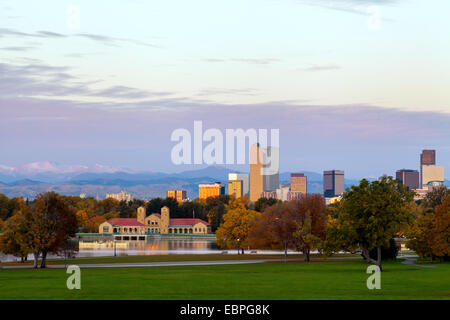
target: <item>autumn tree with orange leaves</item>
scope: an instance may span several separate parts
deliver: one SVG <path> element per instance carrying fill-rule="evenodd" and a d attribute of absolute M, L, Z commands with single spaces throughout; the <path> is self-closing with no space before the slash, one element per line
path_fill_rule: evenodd
<path fill-rule="evenodd" d="M 249 234 L 249 230 L 255 219 L 261 215 L 259 212 L 253 210 L 247 209 L 248 199 L 242 198 L 232 199 L 228 205 L 226 205 L 226 212 L 223 216 L 224 221 L 218 228 L 216 233 L 217 243 L 220 247 L 227 248 L 236 248 L 238 252 L 244 253 L 244 249 L 250 245 Z"/>
<path fill-rule="evenodd" d="M 253 248 L 262 248 L 283 249 L 286 257 L 288 248 L 294 249 L 303 253 L 306 261 L 310 261 L 310 254 L 312 250 L 320 249 L 322 241 L 325 240 L 327 219 L 325 202 L 321 195 L 316 194 L 312 195 L 304 195 L 301 199 L 283 203 L 279 203 L 267 208 L 261 216 L 253 225 L 250 231 L 250 237 Z"/>
<path fill-rule="evenodd" d="M 2 241 L 9 240 L 13 237 L 17 240 L 34 255 L 34 268 L 37 268 L 39 259 L 41 259 L 40 267 L 45 269 L 46 265 L 47 254 L 52 253 L 57 254 L 66 249 L 67 241 L 74 236 L 78 228 L 78 222 L 74 209 L 66 204 L 63 197 L 53 192 L 37 195 L 36 199 L 31 207 L 22 201 L 19 209 L 15 213 L 11 221 L 9 228 L 11 232 L 5 233 L 2 237 Z"/>
<path fill-rule="evenodd" d="M 435 257 L 441 260 L 447 260 L 450 256 L 450 196 L 446 196 L 434 208 L 428 208 L 419 214 L 409 230 L 408 236 L 409 240 L 407 246 L 415 251 L 421 258 L 429 257 L 432 259 Z"/>

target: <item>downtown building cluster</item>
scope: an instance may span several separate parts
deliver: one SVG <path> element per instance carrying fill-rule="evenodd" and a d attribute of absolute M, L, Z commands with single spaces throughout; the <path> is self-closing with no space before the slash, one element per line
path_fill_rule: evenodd
<path fill-rule="evenodd" d="M 444 166 L 436 165 L 436 150 L 423 150 L 420 156 L 420 166 L 419 170 L 409 169 L 401 169 L 396 172 L 396 179 L 409 190 L 414 190 L 416 194 L 416 199 L 420 199 L 435 188 L 444 185 Z"/>
<path fill-rule="evenodd" d="M 250 174 L 242 173 L 229 173 L 228 178 L 228 194 L 237 198 L 244 196 L 248 196 L 249 200 L 254 202 L 261 198 L 277 199 L 283 201 L 289 201 L 299 199 L 308 192 L 307 186 L 308 184 L 307 176 L 303 173 L 290 173 L 290 182 L 280 184 L 279 173 L 277 169 L 275 172 L 263 169 L 266 162 L 265 155 L 269 154 L 278 161 L 279 153 L 279 149 L 274 147 L 262 148 L 258 143 L 251 146 L 250 156 Z M 332 203 L 338 201 L 344 191 L 344 171 L 340 170 L 330 170 L 323 173 L 324 188 L 323 193 L 327 203 Z M 199 184 L 199 198 L 204 199 L 225 194 L 225 184 L 218 182 L 210 184 Z"/>

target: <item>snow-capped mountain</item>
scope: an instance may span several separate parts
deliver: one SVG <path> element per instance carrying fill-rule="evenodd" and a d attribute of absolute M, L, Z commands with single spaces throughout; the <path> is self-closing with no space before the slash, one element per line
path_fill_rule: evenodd
<path fill-rule="evenodd" d="M 36 179 L 42 181 L 52 182 L 65 180 L 82 173 L 105 173 L 126 172 L 131 173 L 132 171 L 126 168 L 106 166 L 101 164 L 87 165 L 81 165 L 77 164 L 71 165 L 60 165 L 47 161 L 41 162 L 34 162 L 14 167 L 3 165 L 0 164 L 0 181 L 9 182 L 21 179 Z"/>

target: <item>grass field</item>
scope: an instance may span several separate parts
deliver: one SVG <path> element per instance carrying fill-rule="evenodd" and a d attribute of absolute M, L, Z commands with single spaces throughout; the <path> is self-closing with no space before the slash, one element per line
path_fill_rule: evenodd
<path fill-rule="evenodd" d="M 450 299 L 450 263 L 435 264 L 436 268 L 424 268 L 404 265 L 397 261 L 385 263 L 381 278 L 381 290 L 368 290 L 366 286 L 367 276 L 366 272 L 367 264 L 361 260 L 315 262 L 307 263 L 291 262 L 285 263 L 275 262 L 256 264 L 201 266 L 183 266 L 139 268 L 97 268 L 81 269 L 81 290 L 67 290 L 66 285 L 67 274 L 64 269 L 0 269 L 0 299 L 225 299 L 402 299 Z"/>
<path fill-rule="evenodd" d="M 172 255 L 153 255 L 131 256 L 125 256 L 89 257 L 76 258 L 67 260 L 67 264 L 92 264 L 115 263 L 132 263 L 155 262 L 195 261 L 229 260 L 244 260 L 265 259 L 284 260 L 284 255 L 276 255 L 246 254 L 242 255 L 232 254 L 174 254 Z M 32 259 L 24 263 L 18 262 L 6 262 L 0 263 L 0 266 L 22 266 L 27 265 L 31 266 L 33 263 Z M 50 259 L 46 262 L 50 265 L 58 265 L 65 264 L 64 259 Z M 292 254 L 287 256 L 288 259 L 303 259 L 303 255 L 299 254 Z M 346 257 L 357 256 L 359 255 L 345 254 L 336 254 L 332 257 Z M 321 258 L 325 256 L 315 254 L 310 256 Z"/>

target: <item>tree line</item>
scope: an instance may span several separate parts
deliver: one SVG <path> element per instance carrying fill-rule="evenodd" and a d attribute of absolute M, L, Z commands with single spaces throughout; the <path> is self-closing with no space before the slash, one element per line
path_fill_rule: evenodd
<path fill-rule="evenodd" d="M 395 257 L 398 249 L 393 238 L 408 238 L 407 247 L 416 251 L 421 258 L 429 258 L 448 259 L 450 252 L 450 191 L 444 187 L 437 188 L 427 194 L 423 201 L 414 201 L 414 192 L 409 191 L 391 177 L 383 177 L 378 181 L 361 180 L 360 184 L 347 189 L 339 203 L 327 207 L 321 194 L 305 195 L 300 199 L 288 202 L 277 202 L 268 206 L 261 212 L 256 211 L 245 198 L 231 200 L 226 207 L 226 213 L 223 217 L 224 221 L 216 231 L 218 245 L 224 248 L 235 249 L 244 254 L 244 248 L 261 249 L 280 249 L 286 251 L 292 249 L 303 253 L 305 261 L 310 261 L 310 252 L 316 250 L 328 256 L 338 252 L 360 252 L 366 261 L 377 265 L 382 271 L 382 260 Z"/>
<path fill-rule="evenodd" d="M 393 237 L 404 237 L 408 239 L 407 246 L 423 258 L 448 259 L 450 251 L 450 190 L 444 187 L 436 188 L 420 201 L 413 201 L 414 193 L 408 191 L 391 177 L 384 177 L 377 181 L 361 180 L 360 184 L 347 189 L 339 203 L 327 207 L 321 194 L 304 195 L 300 200 L 286 202 L 263 198 L 252 204 L 246 197 L 236 199 L 227 195 L 178 203 L 174 198 L 156 198 L 147 202 L 136 199 L 128 202 L 111 199 L 100 200 L 60 195 L 54 192 L 40 194 L 32 201 L 16 198 L 9 199 L 0 193 L 0 251 L 20 257 L 23 262 L 29 254 L 33 254 L 35 268 L 41 258 L 41 267 L 45 267 L 47 254 L 69 254 L 76 249 L 70 242 L 77 232 L 98 232 L 98 225 L 114 217 L 135 218 L 138 206 L 146 206 L 147 214 L 160 212 L 163 206 L 169 207 L 172 218 L 199 218 L 209 222 L 216 233 L 218 245 L 224 248 L 236 249 L 242 254 L 247 248 L 268 249 L 295 250 L 303 253 L 306 261 L 310 261 L 310 252 L 316 250 L 327 255 L 339 252 L 361 252 L 366 261 L 382 267 L 382 260 L 397 255 Z"/>

